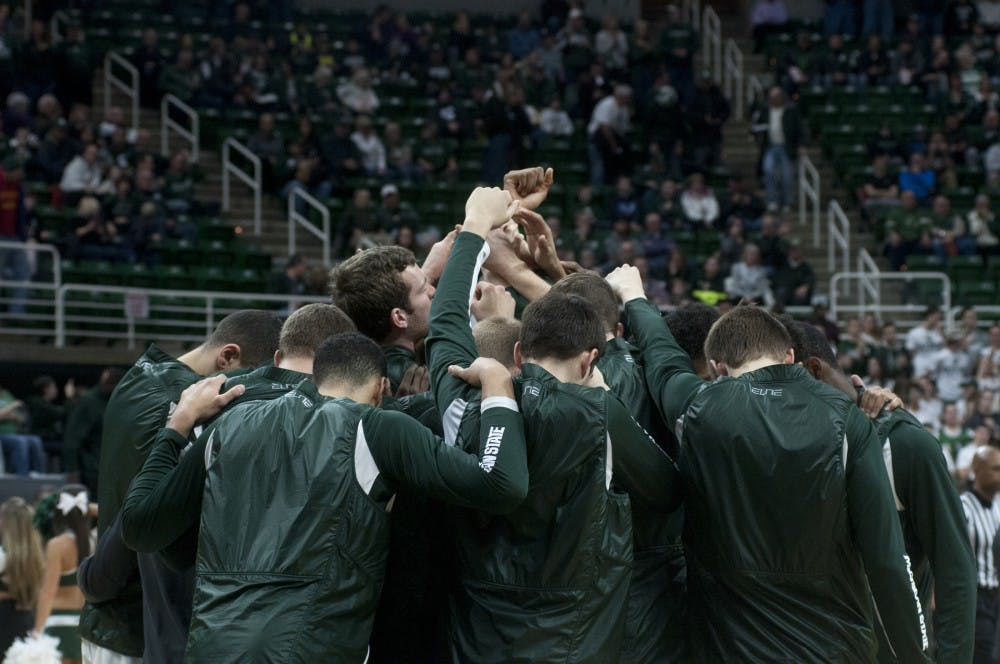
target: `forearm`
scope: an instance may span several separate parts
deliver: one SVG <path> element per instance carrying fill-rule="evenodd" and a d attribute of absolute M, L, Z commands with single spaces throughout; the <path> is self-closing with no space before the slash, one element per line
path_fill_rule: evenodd
<path fill-rule="evenodd" d="M 143 552 L 155 552 L 165 547 L 182 534 L 200 515 L 191 513 L 191 502 L 201 502 L 190 495 L 198 488 L 197 478 L 188 478 L 197 474 L 197 466 L 203 467 L 203 444 L 194 446 L 182 461 L 180 454 L 188 440 L 172 429 L 166 428 L 160 432 L 149 456 L 133 482 L 123 505 L 121 515 L 122 540 L 133 550 Z M 187 472 L 182 472 L 179 464 L 186 460 Z"/>
<path fill-rule="evenodd" d="M 59 561 L 53 561 L 46 558 L 45 572 L 42 586 L 39 592 L 35 610 L 35 623 L 34 630 L 41 631 L 51 613 L 56 593 L 58 590 L 60 570 L 56 565 Z"/>
<path fill-rule="evenodd" d="M 693 369 L 690 358 L 677 344 L 655 305 L 642 298 L 637 298 L 626 303 L 625 308 L 626 323 L 640 350 L 643 368 L 650 393 L 656 402 L 665 422 L 670 427 L 685 410 L 690 399 L 703 383 Z"/>
<path fill-rule="evenodd" d="M 612 448 L 613 480 L 628 492 L 633 499 L 647 508 L 658 512 L 667 513 L 677 508 L 680 502 L 680 482 L 678 470 L 675 463 L 629 414 L 625 406 L 613 395 L 608 395 L 608 432 Z"/>
<path fill-rule="evenodd" d="M 88 602 L 95 603 L 105 602 L 117 597 L 126 586 L 129 578 L 137 572 L 137 561 L 135 553 L 126 546 L 121 536 L 121 513 L 116 518 L 98 541 L 95 552 L 79 564 L 78 584 Z"/>
<path fill-rule="evenodd" d="M 499 266 L 494 272 L 522 296 L 530 302 L 534 301 L 547 294 L 551 287 L 545 280 L 533 271 L 522 262 L 516 265 Z"/>

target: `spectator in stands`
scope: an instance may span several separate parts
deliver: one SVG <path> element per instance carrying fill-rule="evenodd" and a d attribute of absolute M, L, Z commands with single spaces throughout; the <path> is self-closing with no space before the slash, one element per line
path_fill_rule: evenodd
<path fill-rule="evenodd" d="M 65 120 L 55 124 L 49 128 L 40 144 L 34 160 L 35 176 L 48 184 L 54 184 L 59 182 L 65 169 L 68 164 L 78 152 L 75 145 L 68 138 Z"/>
<path fill-rule="evenodd" d="M 442 177 L 451 181 L 455 178 L 458 169 L 454 146 L 451 141 L 441 138 L 438 134 L 438 125 L 434 123 L 425 123 L 422 128 L 415 155 L 417 179 L 432 179 L 436 177 Z"/>
<path fill-rule="evenodd" d="M 200 72 L 195 65 L 193 52 L 189 50 L 181 50 L 177 54 L 174 64 L 164 67 L 161 72 L 158 85 L 163 94 L 171 94 L 186 103 L 191 103 L 197 96 L 202 83 Z"/>
<path fill-rule="evenodd" d="M 778 220 L 773 214 L 765 214 L 761 220 L 759 236 L 755 242 L 761 251 L 761 262 L 769 271 L 773 271 L 785 265 L 787 258 L 787 243 L 781 234 Z"/>
<path fill-rule="evenodd" d="M 946 336 L 946 346 L 929 356 L 926 371 L 926 375 L 930 376 L 935 383 L 942 401 L 946 403 L 953 403 L 962 398 L 962 385 L 969 375 L 972 367 L 971 357 L 963 347 L 964 335 L 960 329 L 951 329 Z"/>
<path fill-rule="evenodd" d="M 198 69 L 202 83 L 195 101 L 196 105 L 214 108 L 221 108 L 233 99 L 235 91 L 236 69 L 235 59 L 228 50 L 225 40 L 220 36 L 214 35 L 210 38 L 207 51 L 199 56 Z"/>
<path fill-rule="evenodd" d="M 618 18 L 610 14 L 605 16 L 602 22 L 602 28 L 595 36 L 595 52 L 598 60 L 612 77 L 616 77 L 625 72 L 627 66 L 629 53 L 628 40 L 619 25 Z"/>
<path fill-rule="evenodd" d="M 624 219 L 631 223 L 637 223 L 639 215 L 639 205 L 636 193 L 634 187 L 630 178 L 623 176 L 616 180 L 614 193 L 609 203 L 608 213 L 608 217 L 612 219 Z"/>
<path fill-rule="evenodd" d="M 589 68 L 593 60 L 593 48 L 592 39 L 586 26 L 583 13 L 578 7 L 574 7 L 569 13 L 565 25 L 558 33 L 556 39 L 560 49 L 565 79 L 569 81 L 575 81 L 581 73 Z"/>
<path fill-rule="evenodd" d="M 899 173 L 899 187 L 902 192 L 912 192 L 918 205 L 926 205 L 936 190 L 936 175 L 934 171 L 927 167 L 924 154 L 915 153 L 910 156 L 908 168 Z"/>
<path fill-rule="evenodd" d="M 357 148 L 361 156 L 361 164 L 366 174 L 380 176 L 385 174 L 387 166 L 385 146 L 374 130 L 371 119 L 365 115 L 359 115 L 355 123 L 356 129 L 351 135 L 351 139 Z"/>
<path fill-rule="evenodd" d="M 400 125 L 396 122 L 390 122 L 385 125 L 383 140 L 386 156 L 387 176 L 392 179 L 411 182 L 420 174 L 414 162 L 414 152 L 412 144 L 404 139 Z"/>
<path fill-rule="evenodd" d="M 30 423 L 30 433 L 40 438 L 50 459 L 61 456 L 62 443 L 67 413 L 67 405 L 71 403 L 75 396 L 75 381 L 69 378 L 64 386 L 65 404 L 58 404 L 59 392 L 58 383 L 49 375 L 40 375 L 32 383 L 33 393 L 25 399 Z"/>
<path fill-rule="evenodd" d="M 858 198 L 862 207 L 863 219 L 869 221 L 873 217 L 877 217 L 886 210 L 895 208 L 900 205 L 899 190 L 897 179 L 887 173 L 888 155 L 882 154 L 874 158 L 871 173 L 866 176 L 864 183 L 858 191 Z"/>
<path fill-rule="evenodd" d="M 964 426 L 959 415 L 959 410 L 956 403 L 946 403 L 942 410 L 936 435 L 946 455 L 952 459 L 957 459 L 961 451 L 968 443 L 972 442 L 975 436 L 972 430 Z"/>
<path fill-rule="evenodd" d="M 880 124 L 879 129 L 876 134 L 869 139 L 868 144 L 868 153 L 873 159 L 884 155 L 891 163 L 901 163 L 904 156 L 904 151 L 899 138 L 893 131 L 891 127 L 886 121 Z"/>
<path fill-rule="evenodd" d="M 888 80 L 890 69 L 889 57 L 882 47 L 881 41 L 877 35 L 871 34 L 867 39 L 866 48 L 858 59 L 859 83 L 863 85 L 874 86 L 882 85 Z M 870 2 L 880 2 L 884 0 L 867 0 L 866 4 Z"/>
<path fill-rule="evenodd" d="M 790 94 L 795 94 L 801 86 L 805 86 L 811 83 L 811 77 L 819 65 L 822 56 L 812 48 L 812 34 L 806 30 L 802 29 L 797 33 L 795 45 L 791 48 L 786 50 L 777 63 L 776 80 Z"/>
<path fill-rule="evenodd" d="M 730 116 L 730 105 L 723 95 L 719 86 L 713 82 L 710 72 L 706 70 L 699 76 L 695 92 L 686 112 L 686 118 L 690 128 L 690 155 L 695 168 L 706 169 L 716 166 L 719 162 L 722 147 L 723 133 L 723 126 Z"/>
<path fill-rule="evenodd" d="M 36 19 L 31 22 L 29 40 L 21 45 L 20 62 L 20 89 L 25 92 L 33 104 L 43 95 L 55 92 L 56 70 L 57 64 L 56 55 L 52 47 L 47 23 Z"/>
<path fill-rule="evenodd" d="M 989 335 L 986 330 L 980 328 L 976 310 L 970 306 L 966 306 L 961 311 L 959 317 L 959 328 L 963 336 L 963 347 L 970 356 L 973 373 L 977 366 L 983 349 L 989 345 Z"/>
<path fill-rule="evenodd" d="M 197 208 L 195 198 L 195 179 L 190 164 L 190 155 L 186 149 L 180 149 L 171 156 L 169 167 L 163 178 L 162 201 L 167 210 L 172 213 L 187 213 Z"/>
<path fill-rule="evenodd" d="M 24 201 L 25 195 L 22 180 L 24 171 L 20 162 L 15 156 L 8 156 L 0 166 L 0 241 L 12 242 L 24 242 L 27 238 L 28 226 Z M 15 281 L 28 281 L 32 275 L 26 252 L 22 249 L 15 247 L 0 247 L 0 278 Z M 7 312 L 12 315 L 20 315 L 26 313 L 27 288 L 14 286 L 11 290 L 11 300 L 7 307 Z"/>
<path fill-rule="evenodd" d="M 963 224 L 961 217 L 953 212 L 950 199 L 942 195 L 938 195 L 933 198 L 930 217 L 931 223 L 931 237 L 935 246 L 935 251 L 943 261 L 956 250 L 955 239 L 957 233 Z"/>
<path fill-rule="evenodd" d="M 659 54 L 665 60 L 670 79 L 684 104 L 690 101 L 694 93 L 693 57 L 699 46 L 697 34 L 684 19 L 676 6 L 671 4 L 667 6 L 667 21 L 660 33 L 658 48 Z"/>
<path fill-rule="evenodd" d="M 663 224 L 660 215 L 655 212 L 648 212 L 644 218 L 643 231 L 638 240 L 642 254 L 647 260 L 649 270 L 656 274 L 662 273 L 665 269 L 668 258 L 674 246 L 670 239 L 664 232 Z"/>
<path fill-rule="evenodd" d="M 350 137 L 352 121 L 348 117 L 341 116 L 335 121 L 333 134 L 322 140 L 319 147 L 322 161 L 328 172 L 329 180 L 319 187 L 319 194 L 325 198 L 329 197 L 334 186 L 339 186 L 348 178 L 362 174 L 361 155 L 356 146 Z"/>
<path fill-rule="evenodd" d="M 688 179 L 688 184 L 680 195 L 680 204 L 684 215 L 688 222 L 700 228 L 710 228 L 714 227 L 719 218 L 720 210 L 719 204 L 712 189 L 707 186 L 703 172 L 693 172 Z"/>
<path fill-rule="evenodd" d="M 273 287 L 273 292 L 284 294 L 299 295 L 305 293 L 305 286 L 304 279 L 309 269 L 308 260 L 300 254 L 293 254 L 288 259 L 285 264 L 283 271 L 277 274 L 274 280 Z"/>
<path fill-rule="evenodd" d="M 847 50 L 844 46 L 843 36 L 839 33 L 828 36 L 828 47 L 825 52 L 816 56 L 811 63 L 811 77 L 817 85 L 826 88 L 833 86 L 840 87 L 854 84 L 856 80 L 856 54 Z"/>
<path fill-rule="evenodd" d="M 275 118 L 273 113 L 261 113 L 258 122 L 258 130 L 250 136 L 247 142 L 247 148 L 261 159 L 265 187 L 272 189 L 277 182 L 278 175 L 286 159 L 285 143 L 283 138 L 275 127 Z"/>
<path fill-rule="evenodd" d="M 85 146 L 80 154 L 75 157 L 67 164 L 60 181 L 60 186 L 67 204 L 75 204 L 84 195 L 97 193 L 102 183 L 103 173 L 98 158 L 99 153 L 97 144 L 92 143 Z"/>
<path fill-rule="evenodd" d="M 784 0 L 758 0 L 751 14 L 751 23 L 755 46 L 755 52 L 759 52 L 766 37 L 772 34 L 781 34 L 788 21 L 788 11 Z"/>
<path fill-rule="evenodd" d="M 399 189 L 393 184 L 386 184 L 380 190 L 381 203 L 375 214 L 378 228 L 382 231 L 392 232 L 402 226 L 407 226 L 413 228 L 419 226 L 419 219 L 416 213 L 410 205 L 402 200 Z"/>
<path fill-rule="evenodd" d="M 882 40 L 887 42 L 892 39 L 894 31 L 894 15 L 893 4 L 892 0 L 865 0 L 863 11 L 863 23 L 862 34 L 867 35 L 878 35 Z"/>
<path fill-rule="evenodd" d="M 863 380 L 866 387 L 883 387 L 892 391 L 894 385 L 894 381 L 886 372 L 877 354 L 870 354 L 866 360 L 866 371 Z"/>
<path fill-rule="evenodd" d="M 857 3 L 852 0 L 828 0 L 824 16 L 824 34 L 828 35 L 839 34 L 852 38 L 857 32 Z"/>
<path fill-rule="evenodd" d="M 539 128 L 542 133 L 547 136 L 554 136 L 567 137 L 572 135 L 574 131 L 574 127 L 572 121 L 566 111 L 562 109 L 561 101 L 558 96 L 553 96 L 546 107 L 541 112 L 539 118 Z"/>
<path fill-rule="evenodd" d="M 918 377 L 927 375 L 931 371 L 933 357 L 944 347 L 944 339 L 941 333 L 942 315 L 937 307 L 928 307 L 924 321 L 910 330 L 907 334 L 905 340 L 905 347 L 910 356 L 913 369 L 913 375 Z"/>
<path fill-rule="evenodd" d="M 532 24 L 531 14 L 528 11 L 524 10 L 519 13 L 517 24 L 508 32 L 508 51 L 513 55 L 515 59 L 520 60 L 532 53 L 538 46 L 540 42 L 540 35 L 538 31 Z"/>
<path fill-rule="evenodd" d="M 966 218 L 968 226 L 967 231 L 974 243 L 974 247 L 988 254 L 996 253 L 1000 242 L 1000 222 L 991 208 L 991 202 L 989 196 L 980 193 L 975 200 L 975 207 L 969 211 Z"/>
<path fill-rule="evenodd" d="M 123 226 L 104 218 L 99 201 L 91 196 L 82 197 L 77 206 L 77 214 L 69 242 L 70 254 L 84 260 L 107 261 L 130 261 L 135 258 L 127 234 L 123 237 L 119 230 Z"/>
<path fill-rule="evenodd" d="M 978 361 L 976 375 L 977 383 L 980 390 L 988 390 L 996 392 L 1000 389 L 1000 325 L 993 324 L 989 332 L 989 345 L 982 349 Z"/>
<path fill-rule="evenodd" d="M 159 107 L 160 95 L 158 86 L 164 59 L 159 47 L 159 37 L 155 29 L 147 28 L 143 31 L 141 43 L 132 56 L 132 62 L 139 72 L 139 80 L 140 98 L 143 106 L 150 108 Z"/>
<path fill-rule="evenodd" d="M 698 299 L 714 306 L 721 299 L 725 299 L 725 276 L 718 256 L 713 254 L 706 258 L 697 274 L 694 284 L 694 296 Z"/>
<path fill-rule="evenodd" d="M 768 107 L 760 118 L 763 135 L 763 155 L 762 162 L 765 181 L 767 203 L 770 210 L 777 210 L 779 205 L 785 209 L 790 209 L 793 189 L 794 163 L 800 151 L 802 134 L 801 120 L 797 108 L 787 105 L 784 91 L 778 87 L 772 87 L 768 94 Z"/>
<path fill-rule="evenodd" d="M 27 412 L 23 402 L 15 398 L 11 392 L 0 386 L 0 446 L 4 455 L 7 472 L 26 477 L 31 472 L 45 473 L 46 469 L 45 454 L 41 439 L 36 436 L 23 433 L 27 424 Z"/>
<path fill-rule="evenodd" d="M 894 52 L 890 56 L 890 83 L 906 86 L 913 84 L 921 79 L 924 68 L 924 56 L 912 40 L 907 38 L 900 40 Z"/>
<path fill-rule="evenodd" d="M 524 105 L 524 93 L 522 88 L 514 83 L 503 87 L 502 97 L 494 97 L 487 102 L 483 118 L 483 126 L 488 142 L 483 160 L 483 176 L 487 182 L 501 182 L 504 174 L 521 161 L 525 143 L 531 134 L 531 124 Z"/>
<path fill-rule="evenodd" d="M 907 256 L 916 253 L 931 254 L 932 232 L 932 222 L 928 213 L 924 210 L 917 207 L 916 197 L 912 191 L 903 191 L 900 206 L 889 213 L 886 220 L 886 245 L 883 252 L 889 259 L 894 270 L 899 270 L 905 262 Z"/>
<path fill-rule="evenodd" d="M 361 114 L 370 114 L 376 112 L 380 105 L 379 99 L 372 86 L 371 76 L 366 68 L 358 68 L 352 73 L 350 81 L 337 87 L 337 96 L 341 103 L 353 112 Z"/>
<path fill-rule="evenodd" d="M 334 244 L 334 248 L 338 254 L 342 246 L 348 253 L 352 253 L 358 247 L 361 240 L 364 235 L 377 229 L 377 221 L 370 191 L 364 187 L 354 191 L 351 202 L 347 205 L 340 224 L 340 231 Z"/>
<path fill-rule="evenodd" d="M 952 0 L 945 11 L 944 22 L 944 33 L 950 37 L 964 36 L 971 35 L 974 27 L 979 22 L 979 11 L 976 5 L 970 0 Z"/>
<path fill-rule="evenodd" d="M 726 291 L 731 297 L 752 300 L 770 306 L 775 302 L 771 290 L 771 285 L 766 270 L 760 263 L 760 249 L 752 243 L 746 245 L 742 261 L 733 265 L 727 284 Z"/>

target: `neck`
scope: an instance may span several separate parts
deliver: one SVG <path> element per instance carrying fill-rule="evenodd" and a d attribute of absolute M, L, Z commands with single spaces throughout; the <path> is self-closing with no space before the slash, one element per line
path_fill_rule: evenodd
<path fill-rule="evenodd" d="M 973 490 L 978 496 L 984 500 L 992 502 L 996 494 L 996 491 L 991 492 L 984 489 L 977 483 L 974 483 Z"/>
<path fill-rule="evenodd" d="M 280 369 L 297 372 L 302 374 L 311 375 L 313 370 L 313 357 L 305 357 L 293 356 L 291 357 L 283 357 L 281 361 L 277 366 Z"/>
<path fill-rule="evenodd" d="M 728 376 L 735 378 L 747 373 L 763 368 L 782 364 L 782 362 L 773 358 L 766 357 L 762 357 L 748 362 L 735 368 L 729 368 Z"/>
<path fill-rule="evenodd" d="M 178 360 L 199 375 L 206 376 L 215 373 L 216 369 L 214 356 L 209 352 L 204 343 L 194 349 L 180 356 Z"/>
<path fill-rule="evenodd" d="M 412 352 L 415 351 L 415 342 L 405 337 L 402 331 L 391 334 L 383 340 L 380 345 L 385 346 L 398 346 L 406 349 Z"/>
<path fill-rule="evenodd" d="M 578 364 L 574 362 L 568 362 L 551 359 L 536 360 L 534 359 L 526 359 L 525 362 L 535 364 L 541 367 L 560 381 L 566 383 L 580 384 L 582 380 L 579 374 Z"/>
<path fill-rule="evenodd" d="M 318 387 L 319 394 L 331 398 L 345 398 L 358 403 L 365 403 L 375 406 L 371 399 L 373 392 L 372 386 L 367 384 L 359 386 L 342 383 L 332 383 L 328 382 Z"/>

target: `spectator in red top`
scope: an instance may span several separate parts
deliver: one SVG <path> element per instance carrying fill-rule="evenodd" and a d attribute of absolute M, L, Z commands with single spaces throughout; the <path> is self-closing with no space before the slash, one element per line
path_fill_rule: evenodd
<path fill-rule="evenodd" d="M 26 218 L 24 206 L 24 192 L 22 184 L 23 168 L 17 157 L 7 157 L 0 168 L 0 242 L 24 242 L 26 235 Z M 0 244 L 0 279 L 22 282 L 28 281 L 30 277 L 30 269 L 25 251 L 19 247 Z M 12 289 L 12 297 L 7 309 L 10 314 L 24 314 L 27 288 L 22 286 Z"/>

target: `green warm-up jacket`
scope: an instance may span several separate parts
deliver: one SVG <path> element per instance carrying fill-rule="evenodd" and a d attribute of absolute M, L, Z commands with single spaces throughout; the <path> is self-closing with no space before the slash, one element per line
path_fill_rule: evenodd
<path fill-rule="evenodd" d="M 515 381 L 515 393 L 525 424 L 530 484 L 526 499 L 510 514 L 497 515 L 469 509 L 453 511 L 459 578 L 450 613 L 452 658 L 456 662 L 619 662 L 632 560 L 631 498 L 665 514 L 676 507 L 676 466 L 636 423 L 619 399 L 607 391 L 559 381 L 541 366 L 528 361 Z M 479 427 L 479 393 L 447 374 L 449 364 L 469 365 L 477 355 L 469 323 L 469 299 L 488 248 L 479 236 L 465 231 L 458 236 L 433 300 L 427 348 L 432 387 L 443 421 L 446 442 L 470 451 Z"/>
<path fill-rule="evenodd" d="M 420 490 L 444 501 L 496 512 L 511 511 L 524 497 L 528 485 L 522 422 L 511 399 L 485 399 L 477 448 L 473 454 L 444 445 L 432 432 L 404 414 L 321 395 L 313 384 L 305 381 L 295 390 L 272 401 L 247 403 L 226 411 L 213 425 L 206 448 L 208 467 L 200 524 L 193 612 L 186 656 L 190 662 L 364 662 L 376 606 L 381 588 L 389 536 L 389 513 L 397 489 Z"/>
<path fill-rule="evenodd" d="M 849 396 L 812 378 L 801 365 L 774 365 L 704 384 L 650 302 L 639 298 L 626 303 L 627 327 L 635 334 L 649 386 L 667 422 L 675 422 L 681 449 L 678 461 L 685 504 L 684 544 L 688 568 L 688 607 L 691 653 L 695 661 L 872 662 L 876 656 L 876 623 L 870 598 L 873 594 L 891 647 L 901 662 L 925 662 L 928 638 L 875 428 Z"/>

